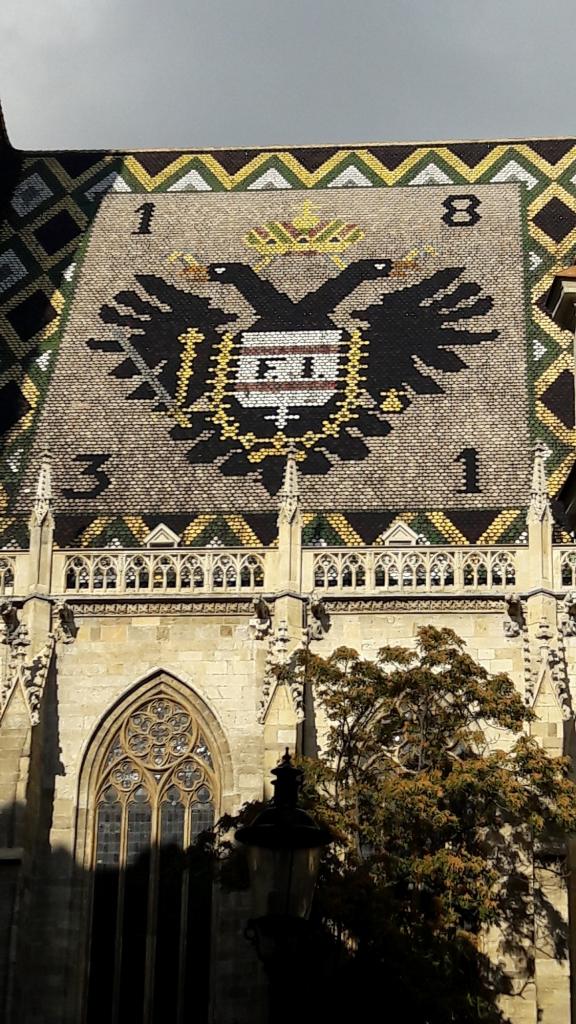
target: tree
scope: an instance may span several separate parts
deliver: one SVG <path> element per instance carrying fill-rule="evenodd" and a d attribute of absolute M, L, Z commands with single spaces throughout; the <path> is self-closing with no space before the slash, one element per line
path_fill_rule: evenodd
<path fill-rule="evenodd" d="M 550 757 L 526 732 L 533 717 L 506 674 L 489 674 L 466 653 L 464 644 L 451 629 L 419 628 L 415 649 L 385 646 L 374 661 L 362 660 L 354 650 L 339 648 L 327 660 L 302 651 L 295 670 L 312 689 L 329 727 L 319 757 L 306 760 L 306 799 L 316 817 L 332 828 L 337 842 L 323 864 L 316 911 L 326 936 L 321 1006 L 331 993 L 331 1019 L 352 1019 L 363 1005 L 376 1007 L 371 1020 L 400 1020 L 405 1024 L 464 1024 L 505 1021 L 496 999 L 507 987 L 506 973 L 481 953 L 480 932 L 497 925 L 511 955 L 526 957 L 533 917 L 532 855 L 539 845 L 561 841 L 576 828 L 576 786 L 568 777 L 568 759 Z M 554 909 L 543 902 L 554 930 Z M 557 929 L 558 952 L 562 952 L 563 934 Z"/>

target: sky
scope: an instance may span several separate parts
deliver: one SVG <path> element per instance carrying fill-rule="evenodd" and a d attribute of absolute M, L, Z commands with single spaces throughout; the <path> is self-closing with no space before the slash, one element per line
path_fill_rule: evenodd
<path fill-rule="evenodd" d="M 0 96 L 12 144 L 23 149 L 95 148 L 189 148 L 558 136 L 576 134 L 576 0 L 176 0 L 2 0 L 0 7 Z"/>

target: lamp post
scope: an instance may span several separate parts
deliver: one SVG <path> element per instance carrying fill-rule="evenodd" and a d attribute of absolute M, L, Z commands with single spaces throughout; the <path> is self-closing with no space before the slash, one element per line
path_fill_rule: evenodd
<path fill-rule="evenodd" d="M 252 824 L 236 830 L 236 839 L 246 847 L 255 915 L 248 923 L 246 935 L 252 941 L 268 975 L 270 994 L 270 1024 L 282 1024 L 294 1018 L 298 988 L 294 983 L 294 968 L 303 966 L 310 933 L 309 918 L 322 848 L 330 842 L 330 833 L 317 825 L 309 814 L 296 805 L 303 780 L 303 770 L 293 767 L 288 748 L 280 763 L 273 771 L 274 797 Z"/>

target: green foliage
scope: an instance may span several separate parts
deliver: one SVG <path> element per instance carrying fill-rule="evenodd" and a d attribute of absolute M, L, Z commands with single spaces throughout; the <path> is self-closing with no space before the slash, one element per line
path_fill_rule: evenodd
<path fill-rule="evenodd" d="M 532 918 L 532 857 L 534 843 L 557 841 L 576 829 L 576 787 L 568 777 L 568 759 L 551 758 L 526 733 L 532 716 L 506 674 L 490 675 L 466 653 L 463 642 L 451 630 L 426 627 L 418 630 L 416 648 L 383 647 L 376 661 L 362 660 L 354 650 L 339 648 L 326 660 L 303 651 L 297 670 L 312 688 L 329 726 L 320 758 L 306 761 L 306 800 L 316 817 L 330 827 L 337 840 L 324 860 L 316 913 L 330 935 L 332 1018 L 348 1020 L 361 998 L 389 1007 L 375 1019 L 400 1019 L 406 1024 L 435 1024 L 503 1021 L 495 996 L 506 989 L 506 976 L 482 955 L 479 935 L 484 926 L 498 925 L 510 954 L 526 958 Z"/>

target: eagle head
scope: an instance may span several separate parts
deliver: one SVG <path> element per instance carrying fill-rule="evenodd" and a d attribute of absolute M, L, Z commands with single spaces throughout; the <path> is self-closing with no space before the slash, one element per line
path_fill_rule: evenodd
<path fill-rule="evenodd" d="M 393 261 L 388 258 L 364 258 L 351 265 L 349 269 L 355 271 L 360 281 L 372 280 L 388 277 L 393 267 Z"/>
<path fill-rule="evenodd" d="M 222 283 L 235 283 L 244 276 L 248 268 L 242 263 L 230 261 L 232 262 L 220 262 L 210 264 L 207 268 L 207 272 L 208 280 L 215 281 Z"/>

